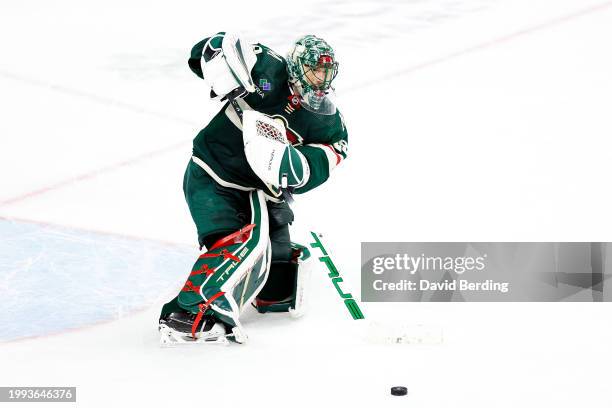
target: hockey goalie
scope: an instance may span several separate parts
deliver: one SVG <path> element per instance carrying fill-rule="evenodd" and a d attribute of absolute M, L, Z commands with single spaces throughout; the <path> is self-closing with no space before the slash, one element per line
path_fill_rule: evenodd
<path fill-rule="evenodd" d="M 183 183 L 184 194 L 197 231 L 201 252 L 178 295 L 162 308 L 159 323 L 162 344 L 213 342 L 245 342 L 247 337 L 239 320 L 242 310 L 253 305 L 260 313 L 273 312 L 300 314 L 305 294 L 303 262 L 308 256 L 307 248 L 291 242 L 289 228 L 294 219 L 288 198 L 292 194 L 303 194 L 328 181 L 331 171 L 347 157 L 347 133 L 342 116 L 332 101 L 332 83 L 338 72 L 338 65 L 332 48 L 322 39 L 309 34 L 297 40 L 285 59 L 263 44 L 249 44 L 235 34 L 221 32 L 199 42 L 193 47 L 188 63 L 192 71 L 210 86 L 210 97 L 226 103 L 194 140 L 192 157 L 187 166 Z"/>

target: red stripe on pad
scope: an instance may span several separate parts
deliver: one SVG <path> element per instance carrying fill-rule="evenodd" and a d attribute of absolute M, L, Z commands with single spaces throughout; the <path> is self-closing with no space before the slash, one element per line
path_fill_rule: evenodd
<path fill-rule="evenodd" d="M 207 264 L 205 264 L 199 269 L 195 270 L 191 272 L 189 276 L 193 276 L 201 274 L 206 274 L 204 275 L 209 276 L 215 273 L 215 269 L 211 268 L 209 268 Z"/>
<path fill-rule="evenodd" d="M 197 327 L 201 320 L 205 312 L 214 300 L 215 300 L 226 293 L 225 292 L 218 292 L 207 300 L 206 303 L 198 305 L 199 310 L 192 326 L 192 336 L 194 340 L 195 338 L 195 334 Z"/>
<path fill-rule="evenodd" d="M 213 245 L 209 250 L 215 249 L 220 247 L 227 246 L 233 244 L 243 243 L 249 238 L 252 231 L 255 228 L 256 224 L 249 224 L 239 230 L 225 237 L 220 239 L 216 242 Z"/>

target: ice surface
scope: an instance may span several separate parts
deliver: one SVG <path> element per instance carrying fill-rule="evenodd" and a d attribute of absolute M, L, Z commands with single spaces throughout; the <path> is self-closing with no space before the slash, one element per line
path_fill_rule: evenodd
<path fill-rule="evenodd" d="M 0 296 L 3 300 L 0 318 L 3 328 L 0 334 L 0 341 L 47 335 L 118 319 L 126 315 L 170 299 L 181 286 L 185 279 L 184 272 L 190 265 L 198 252 L 197 248 L 180 245 L 166 244 L 131 238 L 24 222 L 0 220 L 0 268 L 2 272 L 0 284 Z"/>
<path fill-rule="evenodd" d="M 338 168 L 330 183 L 296 200 L 294 234 L 301 241 L 310 227 L 326 234 L 348 288 L 358 296 L 360 241 L 610 241 L 610 201 L 612 58 L 609 52 L 612 29 L 612 3 L 571 0 L 466 0 L 323 2 L 201 2 L 34 0 L 0 5 L 0 112 L 0 256 L 0 385 L 77 385 L 79 406 L 139 405 L 307 406 L 398 405 L 428 407 L 605 406 L 610 396 L 606 368 L 612 358 L 608 304 L 363 304 L 366 322 L 351 321 L 325 275 L 314 280 L 311 313 L 299 320 L 248 311 L 243 321 L 252 343 L 242 347 L 160 350 L 154 323 L 167 293 L 180 284 L 193 260 L 195 235 L 181 191 L 182 175 L 190 153 L 190 141 L 218 108 L 185 64 L 190 47 L 205 36 L 220 30 L 239 30 L 283 53 L 292 39 L 311 31 L 335 43 L 341 63 L 336 89 L 350 135 L 350 158 Z M 443 331 L 443 342 L 428 344 L 383 344 L 367 342 L 369 322 Z M 408 397 L 390 397 L 390 386 L 407 385 Z M 58 312 L 69 312 L 69 322 L 58 318 Z M 96 259 L 87 277 L 81 270 Z"/>

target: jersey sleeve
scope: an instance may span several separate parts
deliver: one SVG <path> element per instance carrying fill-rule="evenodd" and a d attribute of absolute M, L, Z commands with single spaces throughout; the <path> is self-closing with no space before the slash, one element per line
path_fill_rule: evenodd
<path fill-rule="evenodd" d="M 295 194 L 301 194 L 309 191 L 321 185 L 328 180 L 333 170 L 347 158 L 348 152 L 348 133 L 342 121 L 342 127 L 332 138 L 329 143 L 312 143 L 295 147 L 305 156 L 310 168 L 310 177 L 307 183 L 303 186 L 294 190 Z"/>

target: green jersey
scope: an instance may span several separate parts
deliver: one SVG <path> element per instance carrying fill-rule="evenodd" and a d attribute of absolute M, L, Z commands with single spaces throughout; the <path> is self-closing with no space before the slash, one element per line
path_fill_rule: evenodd
<path fill-rule="evenodd" d="M 255 110 L 268 115 L 283 122 L 287 132 L 287 140 L 305 156 L 310 168 L 310 177 L 307 183 L 293 192 L 298 194 L 309 191 L 325 182 L 329 177 L 332 170 L 347 156 L 348 142 L 347 131 L 342 117 L 338 109 L 334 114 L 326 115 L 315 113 L 300 106 L 299 99 L 293 94 L 288 81 L 287 64 L 284 58 L 264 45 L 256 44 L 253 48 L 258 58 L 250 73 L 257 90 L 236 101 L 243 110 Z M 231 105 L 227 102 L 205 128 L 198 133 L 193 143 L 193 160 L 221 185 L 245 190 L 262 189 L 266 194 L 278 197 L 281 193 L 262 182 L 250 167 L 244 152 L 241 122 Z M 189 65 L 193 72 L 201 78 L 203 77 L 200 62 L 207 38 L 195 45 L 192 50 Z"/>

